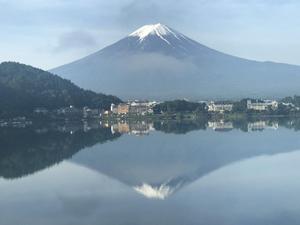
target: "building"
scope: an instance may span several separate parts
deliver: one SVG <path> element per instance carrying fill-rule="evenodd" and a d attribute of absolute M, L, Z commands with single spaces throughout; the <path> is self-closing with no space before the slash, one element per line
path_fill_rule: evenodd
<path fill-rule="evenodd" d="M 145 105 L 130 105 L 130 111 L 129 109 L 130 114 L 143 115 L 147 114 L 148 110 L 148 107 Z"/>
<path fill-rule="evenodd" d="M 111 112 L 114 114 L 120 114 L 118 115 L 122 114 L 125 115 L 123 114 L 127 114 L 129 113 L 129 109 L 130 105 L 126 103 L 121 103 L 117 105 L 113 104 L 111 104 Z"/>
<path fill-rule="evenodd" d="M 218 112 L 223 113 L 227 111 L 232 111 L 233 107 L 233 104 L 225 103 L 220 103 L 210 102 L 206 105 L 208 106 L 208 111 L 213 112 Z"/>
<path fill-rule="evenodd" d="M 112 104 L 111 107 L 111 112 L 114 114 L 127 114 L 144 115 L 153 113 L 153 108 L 156 104 L 156 102 L 152 102 L 132 101 L 134 102 L 122 103 L 118 105 Z"/>
<path fill-rule="evenodd" d="M 156 102 L 140 101 L 134 101 L 129 103 L 130 105 L 130 113 L 132 114 L 141 115 L 152 114 L 153 112 L 153 107 L 157 104 Z"/>
<path fill-rule="evenodd" d="M 113 103 L 112 102 L 110 109 L 110 110 L 113 114 L 117 114 L 117 106 Z M 104 114 L 108 114 L 110 113 L 106 113 Z"/>
<path fill-rule="evenodd" d="M 273 100 L 257 100 L 253 101 L 251 100 L 247 100 L 247 108 L 248 110 L 265 111 L 269 109 L 270 109 L 274 110 L 278 108 L 278 102 Z"/>
<path fill-rule="evenodd" d="M 118 114 L 128 114 L 129 112 L 129 105 L 127 104 L 122 103 L 124 104 L 120 104 L 117 106 Z"/>

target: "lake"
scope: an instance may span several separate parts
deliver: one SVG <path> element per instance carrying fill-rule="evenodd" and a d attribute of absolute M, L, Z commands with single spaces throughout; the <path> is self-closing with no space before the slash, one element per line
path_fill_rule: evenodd
<path fill-rule="evenodd" d="M 132 122 L 120 121 L 113 124 L 80 122 L 48 123 L 42 123 L 26 126 L 0 128 L 0 223 L 7 225 L 45 225 L 50 224 L 63 225 L 92 224 L 119 225 L 237 225 L 300 224 L 300 123 L 298 119 L 281 118 L 245 121 L 180 121 Z"/>

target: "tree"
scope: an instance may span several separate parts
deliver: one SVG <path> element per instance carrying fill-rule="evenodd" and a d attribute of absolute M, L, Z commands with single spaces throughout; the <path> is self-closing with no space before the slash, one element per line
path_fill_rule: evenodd
<path fill-rule="evenodd" d="M 2 111 L 16 112 L 25 111 L 29 112 L 38 107 L 44 107 L 48 109 L 54 109 L 71 105 L 78 107 L 82 107 L 87 106 L 93 108 L 109 109 L 111 103 L 118 103 L 123 102 L 118 98 L 111 95 L 100 94 L 90 91 L 82 89 L 71 82 L 58 76 L 36 68 L 22 64 L 11 62 L 0 63 L 0 103 Z"/>

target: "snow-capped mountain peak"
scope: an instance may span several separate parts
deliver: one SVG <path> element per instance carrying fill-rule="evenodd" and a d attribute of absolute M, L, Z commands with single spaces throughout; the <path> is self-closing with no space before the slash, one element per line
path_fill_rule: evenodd
<path fill-rule="evenodd" d="M 173 29 L 161 24 L 145 25 L 129 35 L 97 52 L 69 64 L 50 70 L 54 73 L 71 80 L 76 84 L 86 89 L 91 89 L 97 92 L 111 93 L 124 99 L 133 99 L 131 98 L 166 100 L 178 98 L 189 98 L 196 99 L 209 98 L 216 99 L 224 97 L 231 98 L 240 98 L 260 96 L 267 96 L 280 97 L 299 92 L 300 72 L 300 67 L 282 64 L 268 63 L 253 61 L 229 55 L 205 46 Z M 257 84 L 249 86 L 249 82 Z"/>
<path fill-rule="evenodd" d="M 138 37 L 140 42 L 141 42 L 147 37 L 150 35 L 155 35 L 162 39 L 164 41 L 170 44 L 168 40 L 164 37 L 171 35 L 178 39 L 179 39 L 179 34 L 178 34 L 170 28 L 165 25 L 158 23 L 159 24 L 155 24 L 147 25 L 143 26 L 135 31 L 128 36 L 133 37 Z"/>

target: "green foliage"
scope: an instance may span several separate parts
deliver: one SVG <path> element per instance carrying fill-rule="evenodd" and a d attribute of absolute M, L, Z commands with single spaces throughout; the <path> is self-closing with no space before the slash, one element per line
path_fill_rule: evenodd
<path fill-rule="evenodd" d="M 167 101 L 159 104 L 155 106 L 153 110 L 155 114 L 160 113 L 175 113 L 194 112 L 206 112 L 206 104 L 204 103 L 200 103 L 190 102 L 183 100 L 175 100 L 173 101 Z"/>
<path fill-rule="evenodd" d="M 281 102 L 287 103 L 291 103 L 298 107 L 300 106 L 300 96 L 295 95 L 294 97 L 286 97 L 281 100 Z"/>
<path fill-rule="evenodd" d="M 288 115 L 293 112 L 295 111 L 294 107 L 287 105 L 285 105 L 281 103 L 280 104 L 279 102 L 278 107 L 277 109 L 273 111 L 273 114 L 280 115 Z"/>
<path fill-rule="evenodd" d="M 10 62 L 5 62 L 0 64 L 0 114 L 9 111 L 31 111 L 37 107 L 44 107 L 49 109 L 53 109 L 73 105 L 76 107 L 82 107 L 87 106 L 93 108 L 99 108 L 108 109 L 111 103 L 119 103 L 122 101 L 115 96 L 100 94 L 82 89 L 75 85 L 71 82 L 58 76 L 42 70 L 18 63 Z"/>
<path fill-rule="evenodd" d="M 247 112 L 247 99 L 243 99 L 243 100 L 236 102 L 233 103 L 233 107 L 232 112 L 238 112 L 242 113 Z"/>

